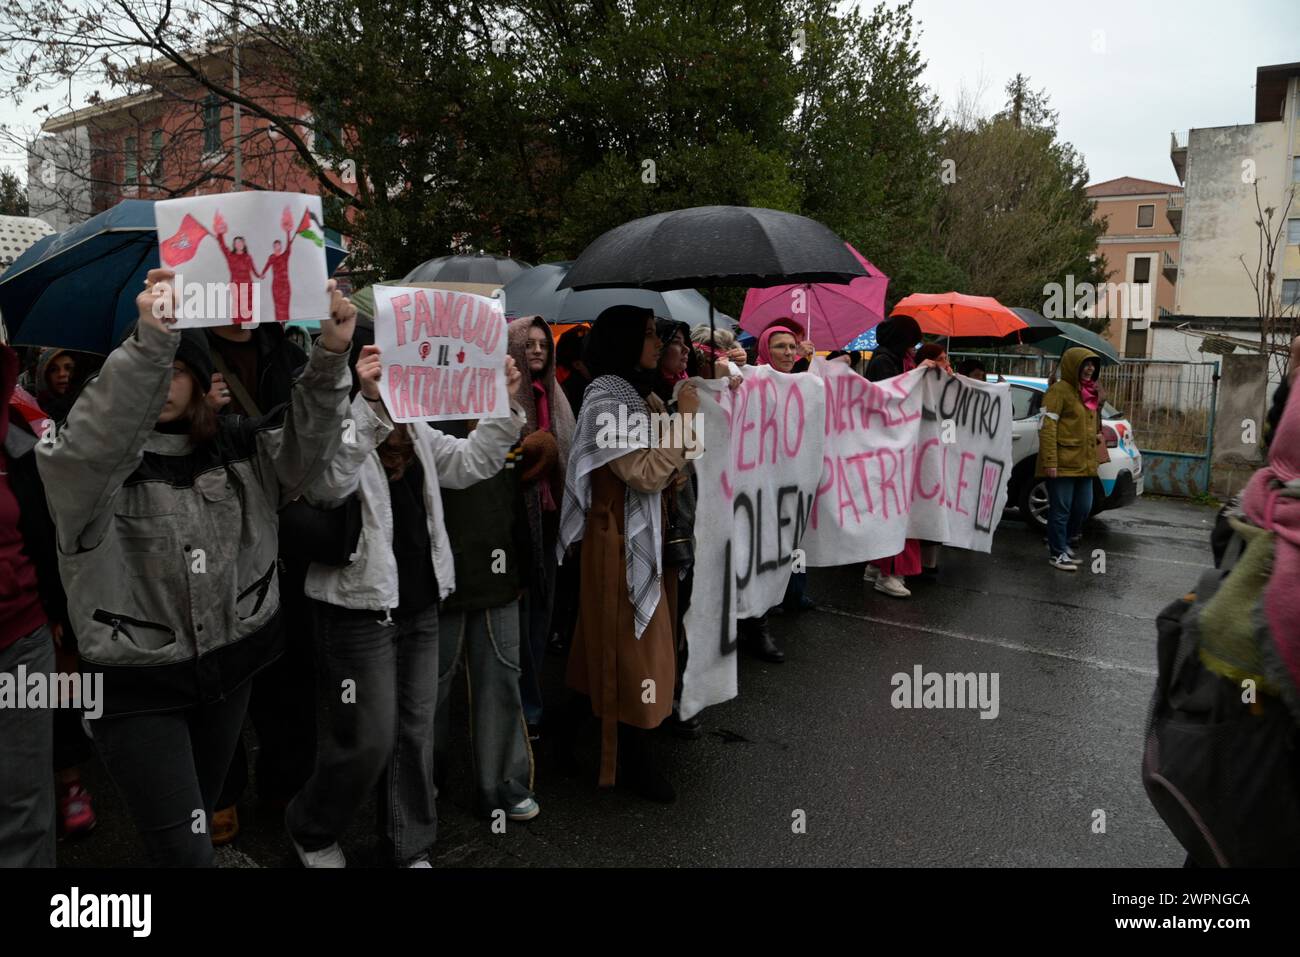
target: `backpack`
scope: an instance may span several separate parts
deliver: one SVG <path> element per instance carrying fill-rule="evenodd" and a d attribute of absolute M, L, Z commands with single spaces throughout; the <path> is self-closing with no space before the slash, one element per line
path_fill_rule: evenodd
<path fill-rule="evenodd" d="M 1244 703 L 1243 686 L 1207 668 L 1201 661 L 1199 613 L 1233 571 L 1229 568 L 1206 571 L 1194 592 L 1168 605 L 1158 616 L 1158 676 L 1148 720 L 1142 766 L 1142 781 L 1153 806 L 1196 864 L 1205 867 L 1300 866 L 1300 728 L 1281 698 L 1257 689 L 1255 703 Z"/>

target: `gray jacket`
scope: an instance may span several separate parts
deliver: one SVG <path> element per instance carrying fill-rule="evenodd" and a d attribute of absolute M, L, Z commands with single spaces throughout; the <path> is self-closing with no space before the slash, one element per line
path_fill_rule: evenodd
<path fill-rule="evenodd" d="M 168 393 L 179 336 L 144 325 L 109 356 L 99 375 L 86 385 L 62 429 L 38 446 L 38 463 L 57 533 L 61 571 L 84 670 L 104 673 L 105 715 L 172 710 L 222 698 L 279 654 L 277 555 L 278 511 L 316 478 L 339 447 L 350 381 L 347 353 L 333 354 L 318 345 L 293 388 L 290 403 L 258 419 L 222 415 L 216 438 L 196 448 L 187 437 L 153 430 Z"/>
<path fill-rule="evenodd" d="M 339 503 L 359 488 L 362 511 L 362 532 L 351 564 L 339 567 L 313 563 L 308 570 L 305 592 L 309 597 L 345 608 L 378 611 L 388 620 L 392 609 L 399 607 L 398 572 L 393 547 L 393 522 L 389 483 L 376 450 L 393 428 L 385 410 L 377 414 L 359 393 L 353 401 L 350 420 L 355 426 L 327 469 L 305 493 L 308 500 L 323 506 Z M 527 419 L 521 408 L 512 404 L 511 416 L 482 420 L 469 438 L 457 438 L 441 432 L 428 422 L 407 424 L 425 477 L 425 503 L 433 566 L 442 600 L 456 588 L 453 557 L 443 518 L 441 488 L 463 489 L 498 473 Z"/>

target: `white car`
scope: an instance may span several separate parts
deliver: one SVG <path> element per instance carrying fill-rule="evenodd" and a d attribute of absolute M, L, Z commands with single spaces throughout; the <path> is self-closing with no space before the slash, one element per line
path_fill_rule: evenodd
<path fill-rule="evenodd" d="M 1047 378 L 1010 375 L 1000 377 L 989 375 L 989 381 L 1004 381 L 1010 384 L 1013 410 L 1013 466 L 1008 489 L 1008 506 L 1016 507 L 1025 521 L 1038 528 L 1045 528 L 1049 506 L 1045 479 L 1034 477 L 1037 461 L 1042 400 L 1049 386 Z M 1135 440 L 1131 424 L 1122 417 L 1122 413 L 1107 402 L 1102 405 L 1102 427 L 1111 461 L 1099 465 L 1098 476 L 1095 480 L 1092 514 L 1130 504 L 1143 493 L 1142 457 Z"/>

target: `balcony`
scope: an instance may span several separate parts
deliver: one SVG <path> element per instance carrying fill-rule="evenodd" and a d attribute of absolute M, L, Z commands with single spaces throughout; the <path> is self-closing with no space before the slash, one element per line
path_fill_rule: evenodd
<path fill-rule="evenodd" d="M 1162 271 L 1165 276 L 1171 283 L 1177 281 L 1178 267 L 1178 260 L 1173 257 L 1167 250 L 1163 256 Z"/>
<path fill-rule="evenodd" d="M 1184 193 L 1168 193 L 1166 200 L 1166 216 L 1172 227 L 1175 234 L 1181 234 L 1184 202 Z"/>
<path fill-rule="evenodd" d="M 1187 160 L 1188 141 L 1189 135 L 1188 131 L 1173 131 L 1171 135 L 1171 141 L 1170 154 L 1172 163 L 1180 182 L 1185 183 Z"/>

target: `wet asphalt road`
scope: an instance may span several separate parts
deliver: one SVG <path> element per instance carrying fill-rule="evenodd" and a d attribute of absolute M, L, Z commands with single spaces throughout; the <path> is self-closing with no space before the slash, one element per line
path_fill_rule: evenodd
<path fill-rule="evenodd" d="M 655 806 L 623 791 L 597 792 L 594 724 L 583 776 L 562 777 L 544 741 L 537 754 L 538 819 L 497 834 L 469 812 L 467 736 L 462 733 L 440 804 L 436 866 L 701 866 L 796 865 L 917 866 L 1179 866 L 1184 856 L 1146 800 L 1139 774 L 1142 732 L 1154 676 L 1155 618 L 1163 606 L 1186 591 L 1210 562 L 1208 541 L 1214 510 L 1182 501 L 1148 499 L 1092 520 L 1084 540 L 1085 565 L 1074 575 L 1049 568 L 1042 538 L 1011 517 L 1002 522 L 991 556 L 945 549 L 937 582 L 915 582 L 912 599 L 898 600 L 867 590 L 859 566 L 811 571 L 809 591 L 820 610 L 771 619 L 789 659 L 781 666 L 741 657 L 739 698 L 703 713 L 705 736 L 690 742 L 660 734 L 656 747 L 679 793 L 675 805 Z M 998 673 L 1000 710 L 996 720 L 979 719 L 978 710 L 904 710 L 891 707 L 892 674 L 925 671 Z M 102 823 L 88 839 L 59 847 L 63 866 L 145 866 L 144 854 L 100 765 L 84 769 Z M 242 834 L 219 858 L 224 866 L 298 866 L 278 816 L 249 800 L 241 808 Z M 369 806 L 341 842 L 353 866 L 379 866 Z M 548 659 L 550 687 L 560 693 L 562 660 Z M 1105 552 L 1105 573 L 1091 573 L 1092 549 Z M 804 811 L 806 833 L 794 833 L 795 811 Z M 1105 812 L 1105 833 L 1093 832 L 1098 810 Z M 457 713 L 465 714 L 462 682 Z"/>

